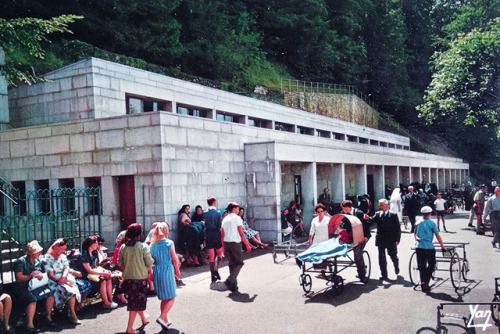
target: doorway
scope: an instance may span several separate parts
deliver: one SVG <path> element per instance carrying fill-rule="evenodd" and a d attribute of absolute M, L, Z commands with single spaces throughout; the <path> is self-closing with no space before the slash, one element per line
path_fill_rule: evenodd
<path fill-rule="evenodd" d="M 124 230 L 130 225 L 137 222 L 136 218 L 135 197 L 135 188 L 134 177 L 132 174 L 127 176 L 122 176 L 118 177 L 119 204 L 120 208 L 120 226 L 121 230 Z"/>

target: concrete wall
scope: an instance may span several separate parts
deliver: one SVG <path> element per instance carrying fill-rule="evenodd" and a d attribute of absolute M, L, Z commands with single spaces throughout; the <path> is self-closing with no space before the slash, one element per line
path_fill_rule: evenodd
<path fill-rule="evenodd" d="M 285 104 L 291 107 L 309 111 L 314 113 L 365 126 L 377 129 L 379 124 L 380 116 L 377 111 L 370 106 L 365 102 L 355 95 L 351 94 L 333 94 L 323 93 L 285 92 Z"/>

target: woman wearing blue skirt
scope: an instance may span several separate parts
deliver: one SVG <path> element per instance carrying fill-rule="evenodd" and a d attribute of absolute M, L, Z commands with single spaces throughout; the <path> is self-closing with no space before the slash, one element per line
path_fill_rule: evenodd
<path fill-rule="evenodd" d="M 174 303 L 176 295 L 176 280 L 180 279 L 180 270 L 177 256 L 175 252 L 175 248 L 172 240 L 168 239 L 169 232 L 167 223 L 158 223 L 154 230 L 150 250 L 155 262 L 153 270 L 153 281 L 158 298 L 161 300 L 161 312 L 160 316 L 156 321 L 166 330 L 172 323 L 168 321 L 168 314 Z"/>

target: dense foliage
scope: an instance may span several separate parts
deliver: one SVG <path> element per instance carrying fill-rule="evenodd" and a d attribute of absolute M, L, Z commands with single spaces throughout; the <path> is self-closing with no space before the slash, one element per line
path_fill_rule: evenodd
<path fill-rule="evenodd" d="M 75 60 L 76 55 L 83 57 L 94 54 L 91 50 L 101 50 L 130 57 L 129 61 L 139 63 L 143 61 L 186 75 L 194 75 L 220 82 L 223 86 L 238 91 L 252 88 L 258 84 L 277 88 L 282 77 L 355 86 L 373 100 L 380 110 L 392 115 L 395 120 L 410 128 L 419 127 L 423 121 L 433 123 L 424 130 L 444 135 L 456 151 L 469 162 L 480 161 L 499 165 L 498 110 L 498 23 L 500 0 L 186 0 L 76 0 L 68 1 L 38 0 L 4 0 L 0 15 L 5 19 L 35 16 L 45 20 L 65 14 L 79 15 L 84 18 L 71 24 L 72 36 L 63 29 L 46 54 L 44 65 L 22 58 L 12 49 L 7 50 L 10 62 L 17 59 L 37 70 Z M 485 158 L 480 146 L 492 152 Z"/>
<path fill-rule="evenodd" d="M 37 79 L 32 66 L 46 57 L 46 49 L 49 42 L 48 35 L 58 32 L 69 32 L 68 25 L 80 17 L 72 15 L 62 15 L 48 20 L 33 18 L 21 18 L 9 20 L 0 19 L 0 45 L 4 50 L 6 57 L 6 64 L 0 67 L 0 72 L 6 79 L 8 85 L 14 85 L 18 82 L 33 83 Z"/>

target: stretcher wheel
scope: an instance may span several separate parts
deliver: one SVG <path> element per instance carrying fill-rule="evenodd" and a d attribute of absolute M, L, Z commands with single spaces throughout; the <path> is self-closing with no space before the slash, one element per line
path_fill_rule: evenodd
<path fill-rule="evenodd" d="M 311 290 L 312 284 L 312 280 L 310 275 L 308 274 L 301 274 L 299 278 L 299 282 L 303 289 L 305 293 L 309 293 Z"/>
<path fill-rule="evenodd" d="M 364 279 L 360 280 L 364 283 L 367 283 L 369 280 L 371 273 L 371 260 L 369 254 L 365 249 L 363 252 L 363 258 L 364 262 L 365 270 L 366 271 Z"/>
<path fill-rule="evenodd" d="M 461 270 L 462 274 L 462 277 L 465 282 L 467 281 L 467 276 L 470 269 L 470 268 L 468 260 L 464 259 L 462 261 L 462 266 Z"/>
<path fill-rule="evenodd" d="M 462 260 L 460 258 L 458 253 L 454 253 L 450 260 L 450 277 L 453 287 L 456 289 L 460 288 L 461 285 L 464 281 L 462 268 L 463 268 L 462 264 Z"/>
<path fill-rule="evenodd" d="M 416 252 L 414 252 L 411 257 L 409 263 L 409 270 L 410 280 L 414 287 L 415 287 L 419 286 L 421 281 L 420 278 L 420 273 L 418 267 L 417 256 Z"/>
<path fill-rule="evenodd" d="M 335 275 L 332 279 L 333 286 L 333 290 L 335 295 L 339 295 L 343 293 L 344 285 L 343 278 L 339 275 Z"/>
<path fill-rule="evenodd" d="M 494 321 L 496 323 L 500 321 L 500 305 L 498 304 L 492 304 L 491 307 L 491 314 L 492 318 Z M 499 296 L 495 296 L 492 301 L 492 302 L 496 303 L 500 302 L 500 300 Z"/>

